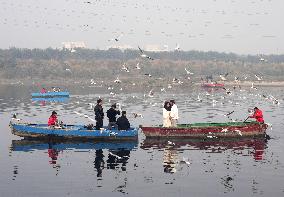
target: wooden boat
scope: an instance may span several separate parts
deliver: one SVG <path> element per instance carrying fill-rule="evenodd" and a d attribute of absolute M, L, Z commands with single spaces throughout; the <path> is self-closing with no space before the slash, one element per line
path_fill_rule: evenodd
<path fill-rule="evenodd" d="M 209 88 L 220 88 L 224 87 L 224 84 L 220 83 L 204 83 L 203 82 L 202 87 Z"/>
<path fill-rule="evenodd" d="M 31 100 L 34 102 L 56 102 L 61 103 L 68 102 L 69 98 L 70 97 L 33 97 Z"/>
<path fill-rule="evenodd" d="M 42 97 L 46 98 L 59 97 L 69 97 L 69 92 L 65 91 L 62 91 L 58 92 L 53 92 L 39 93 L 40 92 L 35 93 L 31 93 L 31 96 L 34 97 L 38 97 L 42 98 Z"/>
<path fill-rule="evenodd" d="M 184 124 L 178 124 L 177 127 L 170 127 L 168 128 L 160 126 L 148 127 L 141 126 L 141 128 L 146 137 L 159 137 L 194 138 L 216 138 L 237 137 L 260 136 L 264 136 L 266 130 L 268 126 L 267 124 L 263 124 L 256 122 L 229 122 L 227 123 L 206 123 Z"/>
<path fill-rule="evenodd" d="M 50 127 L 46 124 L 38 124 L 18 123 L 11 120 L 10 125 L 13 134 L 21 137 L 30 138 L 36 138 L 40 139 L 49 138 L 57 139 L 76 140 L 137 140 L 138 136 L 138 128 L 131 128 L 128 130 L 119 131 L 114 129 L 110 130 L 106 128 L 102 128 L 101 130 L 90 129 L 83 125 L 64 125 L 61 127 Z"/>

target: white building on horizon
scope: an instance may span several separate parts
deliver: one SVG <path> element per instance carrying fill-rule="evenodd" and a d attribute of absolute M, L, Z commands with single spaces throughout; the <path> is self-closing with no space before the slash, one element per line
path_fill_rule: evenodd
<path fill-rule="evenodd" d="M 73 50 L 76 48 L 86 48 L 86 46 L 85 42 L 81 41 L 78 41 L 74 42 L 62 42 L 63 47 L 64 49 Z"/>

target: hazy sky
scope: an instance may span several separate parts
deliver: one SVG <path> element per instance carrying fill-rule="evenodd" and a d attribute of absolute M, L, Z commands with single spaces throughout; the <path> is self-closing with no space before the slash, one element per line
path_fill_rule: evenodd
<path fill-rule="evenodd" d="M 212 50 L 222 52 L 234 52 L 240 54 L 284 54 L 284 0 L 142 0 L 69 0 L 0 0 L 0 48 L 18 47 L 23 48 L 58 48 L 62 46 L 61 42 L 72 41 L 84 41 L 88 48 L 94 48 L 105 49 L 109 46 L 116 45 L 127 45 L 137 48 L 137 44 L 143 48 L 149 45 L 159 45 L 162 49 L 166 44 L 172 51 L 179 43 L 181 50 L 196 50 L 207 51 Z M 119 37 L 119 42 L 113 41 L 115 37 Z"/>

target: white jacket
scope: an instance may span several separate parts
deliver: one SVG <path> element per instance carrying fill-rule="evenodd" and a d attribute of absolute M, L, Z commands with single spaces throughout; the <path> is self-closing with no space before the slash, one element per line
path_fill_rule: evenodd
<path fill-rule="evenodd" d="M 172 119 L 178 119 L 179 118 L 178 115 L 178 109 L 176 104 L 174 104 L 171 109 L 171 111 L 170 115 Z"/>

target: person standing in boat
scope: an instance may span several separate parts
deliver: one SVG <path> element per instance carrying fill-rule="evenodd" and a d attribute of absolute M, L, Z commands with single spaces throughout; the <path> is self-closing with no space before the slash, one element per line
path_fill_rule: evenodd
<path fill-rule="evenodd" d="M 104 114 L 102 105 L 103 103 L 102 99 L 98 99 L 97 102 L 97 104 L 94 109 L 95 114 L 96 126 L 96 130 L 101 130 L 99 129 L 103 127 L 103 124 Z"/>
<path fill-rule="evenodd" d="M 116 123 L 118 127 L 118 130 L 126 130 L 130 129 L 130 124 L 126 116 L 126 111 L 122 111 L 122 115 L 118 118 Z"/>
<path fill-rule="evenodd" d="M 171 111 L 171 103 L 169 101 L 165 101 L 163 111 L 163 127 L 171 127 L 171 115 L 170 117 Z"/>
<path fill-rule="evenodd" d="M 254 109 L 254 113 L 251 117 L 250 115 L 249 118 L 255 118 L 257 122 L 262 123 L 264 123 L 263 114 L 261 110 L 259 109 L 257 108 L 259 107 L 255 107 Z"/>
<path fill-rule="evenodd" d="M 116 119 L 116 115 L 120 115 L 120 111 L 118 110 L 116 110 L 116 104 L 113 104 L 109 110 L 107 110 L 107 116 L 109 119 L 108 129 L 112 129 L 112 127 L 113 127 L 117 128 Z"/>
<path fill-rule="evenodd" d="M 48 120 L 48 126 L 56 126 L 56 125 L 58 122 L 57 116 L 57 112 L 53 111 L 51 115 Z"/>
<path fill-rule="evenodd" d="M 175 105 L 175 100 L 170 100 L 171 106 L 171 110 L 170 114 L 171 120 L 171 126 L 173 127 L 177 127 L 177 122 L 179 117 L 178 116 L 178 109 L 176 103 Z"/>

